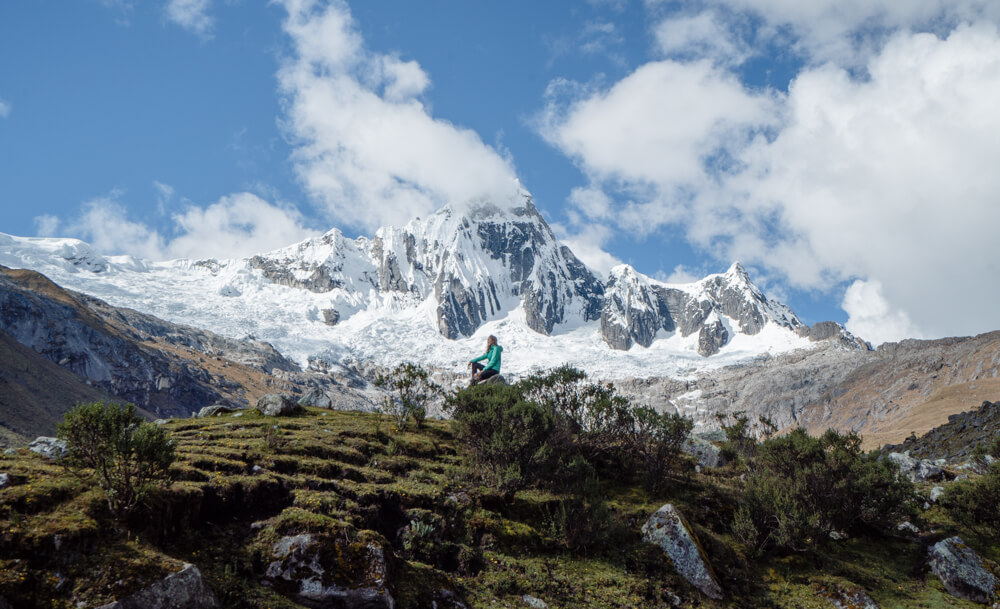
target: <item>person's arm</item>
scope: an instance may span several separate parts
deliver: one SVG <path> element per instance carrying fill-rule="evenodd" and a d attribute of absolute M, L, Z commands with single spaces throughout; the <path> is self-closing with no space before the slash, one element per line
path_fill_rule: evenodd
<path fill-rule="evenodd" d="M 481 361 L 485 359 L 489 356 L 489 352 L 486 353 L 474 359 L 470 360 L 470 363 L 473 363 Z"/>

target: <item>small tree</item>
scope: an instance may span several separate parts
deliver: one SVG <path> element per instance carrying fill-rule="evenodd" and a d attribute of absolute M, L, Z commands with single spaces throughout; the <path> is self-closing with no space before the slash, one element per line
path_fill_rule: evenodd
<path fill-rule="evenodd" d="M 644 468 L 646 487 L 651 492 L 658 492 L 662 490 L 668 474 L 672 468 L 684 442 L 693 428 L 693 420 L 676 413 L 659 413 L 646 405 L 634 409 L 635 425 L 633 446 L 637 458 L 641 461 Z"/>
<path fill-rule="evenodd" d="M 429 377 L 429 373 L 420 366 L 410 363 L 404 363 L 397 366 L 387 374 L 380 374 L 375 382 L 376 386 L 386 388 L 394 394 L 385 398 L 382 409 L 393 417 L 398 431 L 404 431 L 411 416 L 419 429 L 422 425 L 427 413 L 426 402 L 441 390 Z"/>
<path fill-rule="evenodd" d="M 58 436 L 66 442 L 68 451 L 65 463 L 81 475 L 95 475 L 98 485 L 106 492 L 108 508 L 115 517 L 121 519 L 133 511 L 152 487 L 166 480 L 166 472 L 175 459 L 174 444 L 164 431 L 156 425 L 146 422 L 137 414 L 135 405 L 106 404 L 102 401 L 77 406 L 66 414 L 63 422 L 58 425 Z M 90 474 L 79 473 L 81 469 L 93 470 Z"/>

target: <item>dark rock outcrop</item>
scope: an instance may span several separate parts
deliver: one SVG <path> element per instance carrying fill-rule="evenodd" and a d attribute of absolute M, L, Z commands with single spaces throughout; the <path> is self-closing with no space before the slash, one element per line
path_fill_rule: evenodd
<path fill-rule="evenodd" d="M 98 609 L 216 609 L 220 604 L 196 567 L 187 563 L 181 570 L 142 590 L 121 600 L 104 605 Z"/>
<path fill-rule="evenodd" d="M 309 607 L 338 607 L 346 609 L 394 609 L 395 602 L 388 588 L 389 567 L 384 546 L 374 541 L 350 542 L 344 539 L 308 534 L 282 537 L 274 544 L 265 576 L 278 590 L 290 595 L 297 601 Z"/>

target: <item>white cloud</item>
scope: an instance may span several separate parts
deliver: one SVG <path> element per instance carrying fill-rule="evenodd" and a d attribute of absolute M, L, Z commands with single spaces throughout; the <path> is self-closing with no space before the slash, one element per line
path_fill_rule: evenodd
<path fill-rule="evenodd" d="M 915 325 L 932 335 L 973 333 L 997 328 L 994 303 L 1000 298 L 1000 286 L 988 278 L 999 276 L 1000 245 L 993 236 L 1000 221 L 1000 174 L 994 170 L 1000 162 L 1000 117 L 994 107 L 1000 96 L 1000 37 L 994 26 L 962 27 L 943 40 L 929 34 L 899 34 L 868 66 L 869 80 L 854 80 L 845 71 L 828 66 L 804 72 L 792 85 L 787 102 L 787 124 L 773 141 L 759 140 L 741 155 L 748 168 L 725 183 L 724 198 L 736 202 L 735 211 L 743 219 L 731 233 L 731 256 L 741 256 L 738 235 L 753 233 L 768 243 L 748 245 L 753 257 L 787 275 L 793 284 L 822 288 L 830 281 L 856 277 L 880 279 L 891 306 L 906 309 Z M 707 231 L 705 237 L 719 237 L 719 231 Z M 778 235 L 763 228 L 778 226 Z"/>
<path fill-rule="evenodd" d="M 283 27 L 293 42 L 294 54 L 286 60 L 277 75 L 285 106 L 284 126 L 295 147 L 293 158 L 298 175 L 310 195 L 326 208 L 332 221 L 367 229 L 406 222 L 414 216 L 425 215 L 447 203 L 458 204 L 487 198 L 499 204 L 520 199 L 514 169 L 496 150 L 485 144 L 475 132 L 432 117 L 420 97 L 430 87 L 430 79 L 416 62 L 367 51 L 347 6 L 343 1 L 285 0 L 288 16 Z"/>
<path fill-rule="evenodd" d="M 62 229 L 63 233 L 79 237 L 94 246 L 97 251 L 106 254 L 128 254 L 147 259 L 164 259 L 164 240 L 158 231 L 150 229 L 147 225 L 129 220 L 126 209 L 117 201 L 122 193 L 115 190 L 110 195 L 93 199 L 84 203 L 81 216 L 66 224 Z"/>
<path fill-rule="evenodd" d="M 43 237 L 52 237 L 57 235 L 62 221 L 57 216 L 49 214 L 34 217 L 34 222 L 36 226 L 37 235 Z"/>
<path fill-rule="evenodd" d="M 994 25 L 960 26 L 943 39 L 932 34 L 897 33 L 871 58 L 862 76 L 829 63 L 803 70 L 784 95 L 753 92 L 709 62 L 650 62 L 607 90 L 592 92 L 562 107 L 549 103 L 542 125 L 542 135 L 578 163 L 591 179 L 585 190 L 610 194 L 610 204 L 591 194 L 570 199 L 580 224 L 612 218 L 618 228 L 641 234 L 663 225 L 682 226 L 692 244 L 724 261 L 742 260 L 795 288 L 828 290 L 857 279 L 882 286 L 877 293 L 899 328 L 934 336 L 978 333 L 997 328 L 996 304 L 1000 297 L 1000 244 L 994 233 L 1000 222 L 1000 114 L 994 109 L 1000 96 L 1000 37 Z M 866 311 L 851 300 L 853 324 L 862 324 Z"/>
<path fill-rule="evenodd" d="M 718 64 L 727 65 L 738 65 L 744 62 L 750 54 L 750 49 L 740 36 L 734 35 L 732 26 L 722 21 L 717 13 L 710 11 L 704 11 L 698 14 L 689 16 L 677 16 L 665 19 L 655 26 L 654 31 L 658 51 L 668 58 L 707 58 Z"/>
<path fill-rule="evenodd" d="M 661 271 L 655 274 L 655 278 L 670 283 L 691 283 L 699 280 L 703 278 L 705 274 L 697 274 L 691 270 L 682 265 L 677 265 L 670 274 Z"/>
<path fill-rule="evenodd" d="M 157 194 L 157 210 L 161 215 L 166 213 L 167 207 L 174 195 L 174 189 L 172 186 L 153 180 L 153 187 Z"/>
<path fill-rule="evenodd" d="M 131 27 L 131 18 L 134 8 L 134 3 L 130 0 L 97 0 L 103 7 L 118 12 L 114 22 L 123 27 Z"/>
<path fill-rule="evenodd" d="M 746 13 L 762 18 L 774 36 L 790 30 L 794 38 L 794 46 L 806 56 L 817 62 L 832 60 L 851 65 L 863 65 L 868 55 L 874 50 L 893 32 L 900 30 L 914 30 L 946 32 L 960 23 L 987 19 L 1000 20 L 1000 3 L 991 0 L 706 0 L 695 5 L 715 5 L 721 10 Z"/>
<path fill-rule="evenodd" d="M 251 193 L 239 193 L 224 197 L 206 208 L 192 207 L 173 217 L 180 232 L 179 236 L 171 240 L 166 250 L 171 258 L 244 257 L 280 248 L 312 236 L 316 233 L 305 228 L 302 216 L 295 208 L 273 205 Z"/>
<path fill-rule="evenodd" d="M 551 226 L 558 239 L 565 245 L 592 271 L 603 277 L 607 277 L 612 268 L 623 263 L 620 259 L 611 254 L 605 249 L 605 245 L 613 235 L 613 231 L 607 226 L 594 224 L 571 231 L 561 224 L 552 224 Z"/>
<path fill-rule="evenodd" d="M 901 310 L 893 310 L 883 295 L 881 282 L 856 280 L 847 290 L 841 305 L 849 317 L 845 327 L 854 334 L 876 345 L 891 341 L 897 341 L 907 338 L 918 338 L 922 336 L 922 332 L 914 326 L 906 312 Z"/>
<path fill-rule="evenodd" d="M 607 8 L 617 12 L 624 10 L 627 6 L 629 0 L 587 0 L 588 4 L 596 8 Z"/>
<path fill-rule="evenodd" d="M 193 33 L 204 39 L 211 38 L 215 20 L 207 13 L 213 0 L 168 0 L 164 10 L 168 20 Z"/>
<path fill-rule="evenodd" d="M 773 120 L 775 105 L 771 95 L 747 92 L 734 76 L 714 66 L 706 60 L 686 64 L 667 60 L 647 63 L 609 89 L 593 92 L 564 81 L 554 81 L 549 88 L 547 105 L 539 120 L 539 129 L 545 139 L 573 158 L 592 180 L 589 190 L 624 189 L 634 203 L 623 210 L 616 210 L 620 221 L 630 229 L 644 233 L 666 223 L 681 221 L 688 212 L 683 192 L 689 185 L 703 182 L 713 170 L 719 152 L 750 137 Z M 574 196 L 569 202 L 578 208 L 585 208 L 594 198 L 592 193 L 587 200 Z"/>
<path fill-rule="evenodd" d="M 618 47 L 624 43 L 624 37 L 619 27 L 611 22 L 590 22 L 585 25 L 579 37 L 579 50 L 587 54 L 596 54 L 609 53 L 611 48 Z"/>
<path fill-rule="evenodd" d="M 78 217 L 65 222 L 50 214 L 34 218 L 40 236 L 74 236 L 89 242 L 104 255 L 127 254 L 150 260 L 160 260 L 180 258 L 238 258 L 269 251 L 303 240 L 318 233 L 305 227 L 302 215 L 292 206 L 272 204 L 251 193 L 238 193 L 223 197 L 207 207 L 190 206 L 183 211 L 172 216 L 173 224 L 168 236 L 144 223 L 129 219 L 127 209 L 118 201 L 124 194 L 118 191 L 85 202 Z"/>
<path fill-rule="evenodd" d="M 0 118 L 7 118 L 10 114 L 12 108 L 10 103 L 1 98 L 0 99 Z"/>

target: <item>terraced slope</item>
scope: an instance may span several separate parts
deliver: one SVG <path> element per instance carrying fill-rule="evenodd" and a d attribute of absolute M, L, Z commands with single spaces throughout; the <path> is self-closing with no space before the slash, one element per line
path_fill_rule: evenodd
<path fill-rule="evenodd" d="M 921 538 L 851 539 L 833 544 L 823 556 L 801 554 L 760 560 L 748 557 L 727 531 L 737 500 L 738 468 L 696 471 L 686 461 L 663 495 L 650 496 L 630 480 L 603 481 L 609 508 L 625 524 L 621 531 L 607 532 L 599 522 L 590 541 L 569 546 L 567 528 L 581 525 L 563 496 L 525 490 L 508 499 L 478 486 L 448 421 L 429 421 L 421 431 L 392 432 L 387 416 L 310 409 L 301 416 L 271 420 L 249 412 L 236 417 L 172 420 L 165 427 L 178 444 L 179 459 L 171 471 L 171 482 L 123 532 L 108 519 L 99 490 L 27 450 L 0 457 L 0 473 L 8 474 L 11 486 L 0 491 L 0 595 L 19 609 L 93 607 L 121 598 L 193 562 L 226 608 L 301 608 L 288 584 L 268 574 L 277 541 L 299 535 L 323 540 L 343 558 L 331 580 L 350 587 L 370 576 L 356 562 L 368 547 L 380 547 L 388 567 L 384 586 L 398 608 L 444 606 L 458 598 L 470 607 L 525 607 L 524 594 L 545 600 L 549 607 L 671 607 L 677 598 L 682 607 L 832 607 L 822 596 L 832 589 L 865 588 L 882 607 L 969 608 L 978 606 L 952 597 L 922 568 L 927 544 L 956 532 L 989 558 L 1000 559 L 999 547 L 954 527 L 933 510 L 927 513 L 929 534 Z M 708 600 L 679 577 L 657 548 L 641 542 L 639 529 L 650 514 L 668 500 L 685 513 L 720 579 L 727 597 L 718 602 Z"/>

